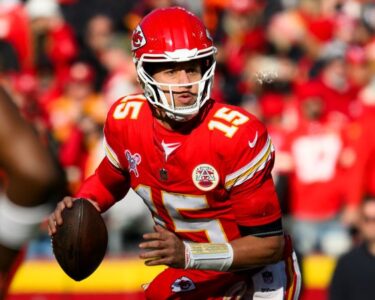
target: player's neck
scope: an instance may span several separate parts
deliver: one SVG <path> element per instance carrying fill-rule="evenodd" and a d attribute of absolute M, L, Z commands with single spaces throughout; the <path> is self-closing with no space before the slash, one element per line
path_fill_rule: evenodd
<path fill-rule="evenodd" d="M 154 116 L 157 122 L 163 126 L 165 128 L 170 131 L 173 131 L 178 132 L 184 134 L 188 134 L 194 128 L 199 124 L 200 116 L 200 114 L 197 115 L 193 117 L 189 120 L 183 121 L 177 121 L 170 118 L 165 114 L 165 112 L 157 110 L 154 110 Z"/>

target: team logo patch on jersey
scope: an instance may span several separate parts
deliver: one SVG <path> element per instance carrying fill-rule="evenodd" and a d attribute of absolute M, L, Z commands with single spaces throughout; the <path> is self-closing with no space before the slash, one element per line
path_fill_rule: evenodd
<path fill-rule="evenodd" d="M 134 50 L 135 50 L 142 47 L 146 44 L 146 39 L 142 30 L 140 26 L 138 25 L 135 29 L 133 33 L 131 46 L 133 51 Z"/>
<path fill-rule="evenodd" d="M 196 167 L 193 171 L 192 175 L 192 179 L 194 183 L 197 188 L 203 191 L 208 191 L 214 189 L 217 185 L 219 181 L 219 178 L 218 173 L 215 168 L 210 165 L 206 164 L 201 164 Z"/>
<path fill-rule="evenodd" d="M 177 279 L 171 286 L 172 292 L 177 292 L 175 293 L 181 292 L 185 292 L 193 290 L 196 288 L 194 282 L 189 278 L 185 276 L 182 277 Z"/>
<path fill-rule="evenodd" d="M 126 158 L 128 161 L 129 165 L 128 170 L 129 168 L 129 173 L 134 172 L 135 176 L 138 177 L 139 177 L 139 174 L 137 169 L 137 165 L 139 165 L 141 161 L 141 156 L 137 153 L 136 152 L 133 156 L 129 150 L 125 150 L 125 154 Z"/>

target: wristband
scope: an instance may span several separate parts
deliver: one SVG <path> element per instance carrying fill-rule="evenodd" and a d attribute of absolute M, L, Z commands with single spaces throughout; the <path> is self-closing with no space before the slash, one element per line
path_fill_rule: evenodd
<path fill-rule="evenodd" d="M 185 269 L 215 270 L 218 271 L 227 271 L 231 267 L 233 260 L 233 251 L 232 246 L 228 243 L 196 243 L 184 242 L 185 246 Z"/>
<path fill-rule="evenodd" d="M 48 204 L 44 204 L 36 206 L 28 207 L 21 206 L 13 203 L 4 195 L 0 195 L 0 243 L 5 246 L 12 249 L 20 249 L 26 242 L 32 238 L 38 227 L 43 220 L 43 219 L 47 217 L 51 210 L 51 206 Z"/>

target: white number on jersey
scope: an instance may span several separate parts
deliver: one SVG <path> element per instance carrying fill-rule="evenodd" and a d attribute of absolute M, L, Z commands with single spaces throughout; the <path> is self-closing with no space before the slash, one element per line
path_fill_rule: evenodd
<path fill-rule="evenodd" d="M 220 221 L 215 219 L 190 219 L 184 218 L 181 214 L 182 211 L 198 211 L 209 207 L 205 196 L 201 196 L 180 194 L 161 191 L 161 198 L 166 209 L 174 225 L 176 232 L 200 232 L 204 231 L 209 242 L 222 243 L 227 242 L 228 240 L 224 232 Z M 164 225 L 166 224 L 158 216 L 152 196 L 151 188 L 140 184 L 135 190 L 138 195 L 142 198 L 150 210 L 153 212 L 156 223 Z"/>
<path fill-rule="evenodd" d="M 297 177 L 304 183 L 311 183 L 321 181 L 321 182 L 328 181 L 335 175 L 336 166 L 342 145 L 338 135 L 332 134 L 327 134 L 325 135 L 319 135 L 299 138 L 293 145 L 292 152 L 295 162 L 295 169 Z"/>

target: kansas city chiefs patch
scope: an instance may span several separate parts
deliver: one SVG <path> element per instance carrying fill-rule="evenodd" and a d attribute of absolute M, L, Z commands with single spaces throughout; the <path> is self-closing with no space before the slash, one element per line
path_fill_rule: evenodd
<path fill-rule="evenodd" d="M 219 179 L 218 173 L 214 167 L 208 164 L 201 164 L 197 166 L 193 169 L 192 175 L 192 179 L 194 183 L 195 186 L 199 189 L 203 191 L 209 191 L 213 189 L 218 185 Z"/>

